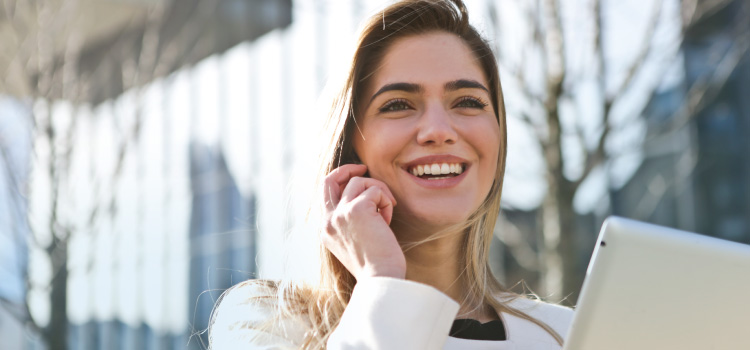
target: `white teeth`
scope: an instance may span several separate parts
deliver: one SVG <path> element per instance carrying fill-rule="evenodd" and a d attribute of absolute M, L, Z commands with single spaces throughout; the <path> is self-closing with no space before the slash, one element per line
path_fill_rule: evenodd
<path fill-rule="evenodd" d="M 431 174 L 436 175 L 442 174 L 441 173 L 440 165 L 436 164 L 432 164 L 431 167 Z"/>
<path fill-rule="evenodd" d="M 418 165 L 413 167 L 410 171 L 414 176 L 421 176 L 426 174 L 436 176 L 434 175 L 461 174 L 463 171 L 463 166 L 459 163 L 451 163 L 453 164 L 445 163 L 437 163 L 433 164 Z M 444 178 L 443 176 L 438 178 Z"/>
<path fill-rule="evenodd" d="M 441 166 L 440 171 L 441 174 L 449 174 L 450 172 L 450 167 L 447 163 L 443 163 Z"/>

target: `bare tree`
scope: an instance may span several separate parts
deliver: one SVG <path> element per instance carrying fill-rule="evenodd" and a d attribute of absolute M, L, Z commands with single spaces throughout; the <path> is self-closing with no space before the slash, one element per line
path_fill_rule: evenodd
<path fill-rule="evenodd" d="M 622 149 L 613 149 L 612 140 L 616 133 L 641 119 L 646 103 L 633 103 L 633 91 L 638 90 L 642 96 L 653 96 L 666 73 L 679 57 L 683 34 L 700 20 L 722 9 L 732 2 L 727 0 L 705 1 L 684 1 L 682 5 L 682 31 L 664 34 L 664 21 L 680 21 L 679 13 L 664 13 L 669 1 L 653 1 L 645 23 L 628 23 L 634 27 L 644 27 L 631 60 L 623 65 L 624 57 L 613 56 L 611 48 L 621 45 L 610 41 L 614 30 L 611 19 L 612 7 L 617 6 L 616 2 L 590 1 L 588 8 L 576 10 L 577 23 L 561 14 L 570 7 L 568 2 L 556 0 L 539 0 L 526 3 L 523 23 L 531 34 L 522 51 L 510 51 L 500 44 L 498 48 L 501 65 L 507 67 L 512 81 L 522 92 L 524 107 L 512 112 L 533 130 L 541 150 L 547 191 L 539 207 L 539 220 L 542 226 L 536 239 L 538 264 L 531 264 L 526 257 L 518 262 L 522 265 L 536 267 L 542 276 L 540 285 L 542 293 L 558 300 L 578 291 L 583 278 L 576 263 L 581 250 L 576 244 L 578 215 L 574 208 L 574 200 L 584 183 L 597 171 L 608 173 L 608 168 L 614 157 L 643 147 L 643 139 Z M 687 88 L 685 103 L 656 134 L 666 134 L 682 128 L 714 98 L 747 52 L 750 41 L 746 21 L 740 21 L 737 40 L 723 55 L 716 69 Z M 596 118 L 584 119 L 580 110 L 571 111 L 581 88 L 585 84 L 597 85 L 598 96 L 587 99 L 588 109 L 595 111 Z M 655 190 L 650 198 L 644 198 L 644 208 L 663 196 L 666 183 L 655 183 Z M 586 28 L 591 35 L 589 43 L 581 44 L 574 34 L 577 25 Z M 529 250 L 515 238 L 509 246 L 512 252 L 517 247 Z M 747 2 L 742 2 L 742 11 L 746 13 L 750 10 Z M 541 70 L 541 80 L 529 71 Z M 572 64 L 586 57 L 584 66 Z M 651 75 L 648 83 L 642 83 L 646 75 Z M 500 23 L 496 21 L 494 27 L 501 31 Z M 489 11 L 496 14 L 498 9 L 493 6 Z M 591 131 L 591 123 L 596 123 L 595 132 Z M 517 232 L 516 228 L 509 226 L 510 232 Z M 528 255 L 517 251 L 515 256 Z M 578 50 L 570 50 L 574 44 Z M 538 62 L 530 58 L 538 57 Z"/>

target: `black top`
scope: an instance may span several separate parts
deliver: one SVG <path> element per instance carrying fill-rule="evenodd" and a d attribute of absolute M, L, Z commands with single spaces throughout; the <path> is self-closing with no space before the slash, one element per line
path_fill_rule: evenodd
<path fill-rule="evenodd" d="M 483 324 L 476 320 L 472 319 L 456 319 L 453 324 L 451 329 L 449 335 L 456 338 L 475 340 L 494 340 L 498 341 L 502 340 L 506 340 L 506 333 L 502 320 L 494 320 Z"/>

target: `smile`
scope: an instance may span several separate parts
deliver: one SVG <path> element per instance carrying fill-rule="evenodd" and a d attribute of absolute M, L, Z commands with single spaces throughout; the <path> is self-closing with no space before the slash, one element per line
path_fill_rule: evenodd
<path fill-rule="evenodd" d="M 433 180 L 445 179 L 455 177 L 461 174 L 465 169 L 465 165 L 460 163 L 434 163 L 430 164 L 411 165 L 407 170 L 409 172 L 413 175 L 422 179 Z"/>
<path fill-rule="evenodd" d="M 472 162 L 464 158 L 455 155 L 447 154 L 437 154 L 424 156 L 410 161 L 401 166 L 402 170 L 414 181 L 420 186 L 431 189 L 447 189 L 456 186 L 463 181 L 471 167 Z"/>

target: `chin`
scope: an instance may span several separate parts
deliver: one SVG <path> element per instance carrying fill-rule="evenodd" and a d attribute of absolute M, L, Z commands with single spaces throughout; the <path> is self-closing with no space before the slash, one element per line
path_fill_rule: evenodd
<path fill-rule="evenodd" d="M 426 233 L 432 233 L 438 230 L 454 225 L 464 223 L 474 211 L 464 210 L 456 210 L 456 206 L 437 208 L 433 207 L 421 207 L 398 210 L 394 210 L 394 222 L 404 222 L 403 228 L 419 228 L 419 231 L 430 231 Z M 463 206 L 464 209 L 471 206 Z"/>

